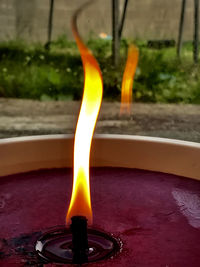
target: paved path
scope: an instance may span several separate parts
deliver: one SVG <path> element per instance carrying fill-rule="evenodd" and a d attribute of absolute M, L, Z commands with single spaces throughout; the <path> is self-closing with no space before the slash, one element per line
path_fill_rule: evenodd
<path fill-rule="evenodd" d="M 119 112 L 120 104 L 118 103 L 104 102 L 102 106 L 99 119 L 97 124 L 96 133 L 104 133 L 158 136 L 200 142 L 200 106 L 198 105 L 155 104 L 133 104 L 131 117 L 120 117 Z M 29 100 L 24 100 L 8 99 L 0 98 L 0 138 L 28 135 L 50 134 L 65 133 L 74 133 L 77 118 L 80 105 L 80 102 L 70 101 L 65 102 L 61 101 L 55 102 L 44 102 Z"/>

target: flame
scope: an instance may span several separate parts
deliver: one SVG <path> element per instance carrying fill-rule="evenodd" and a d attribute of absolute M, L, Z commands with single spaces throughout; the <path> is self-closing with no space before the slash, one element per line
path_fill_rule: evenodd
<path fill-rule="evenodd" d="M 67 214 L 66 222 L 68 223 L 72 216 L 85 216 L 88 220 L 89 223 L 92 223 L 92 213 L 90 191 L 89 166 L 90 152 L 92 138 L 97 119 L 101 104 L 102 100 L 103 90 L 103 85 L 101 73 L 99 66 L 96 60 L 93 56 L 89 49 L 85 46 L 79 35 L 76 22 L 78 13 L 83 9 L 81 7 L 75 14 L 72 20 L 72 30 L 81 55 L 84 71 L 84 89 L 82 102 L 78 120 L 75 134 L 74 153 L 73 182 L 72 194 L 70 203 L 69 208 Z"/>
<path fill-rule="evenodd" d="M 121 98 L 121 102 L 120 113 L 121 115 L 126 113 L 130 114 L 131 110 L 132 94 L 132 90 L 134 77 L 136 70 L 138 62 L 139 52 L 137 47 L 132 44 L 129 47 L 128 52 L 128 56 L 124 72 L 123 77 L 122 83 Z"/>

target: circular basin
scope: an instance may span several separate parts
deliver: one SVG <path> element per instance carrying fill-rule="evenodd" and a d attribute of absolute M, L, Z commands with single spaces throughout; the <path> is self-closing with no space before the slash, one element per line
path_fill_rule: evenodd
<path fill-rule="evenodd" d="M 93 227 L 111 234 L 122 243 L 122 251 L 111 259 L 90 263 L 89 266 L 170 266 L 179 267 L 187 266 L 200 267 L 199 249 L 200 241 L 200 159 L 200 144 L 167 139 L 136 136 L 104 135 L 97 135 L 93 141 L 91 153 L 91 190 L 94 221 Z M 34 250 L 36 240 L 45 232 L 65 224 L 65 218 L 71 194 L 72 183 L 73 139 L 72 135 L 54 135 L 52 136 L 43 136 L 6 139 L 0 140 L 0 184 L 1 188 L 0 197 L 0 246 L 1 250 L 0 266 L 38 266 L 39 264 L 48 265 L 39 261 Z M 50 266 L 57 266 L 55 263 Z"/>

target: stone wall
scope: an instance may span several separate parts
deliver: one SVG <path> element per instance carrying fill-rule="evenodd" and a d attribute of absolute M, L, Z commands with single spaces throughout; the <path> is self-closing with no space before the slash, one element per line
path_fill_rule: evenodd
<path fill-rule="evenodd" d="M 170 0 L 166 1 L 162 0 L 129 0 L 129 2 L 123 35 L 130 38 L 151 39 L 177 39 L 178 27 L 182 0 Z M 40 41 L 45 42 L 47 38 L 48 13 L 50 0 L 0 0 L 0 41 L 10 39 L 24 39 L 28 41 Z M 111 35 L 111 0 L 97 0 L 93 5 L 87 8 L 79 18 L 79 28 L 82 35 L 86 38 L 92 33 L 97 36 L 101 31 Z M 75 9 L 86 0 L 55 0 L 53 28 L 53 39 L 65 33 L 71 39 L 70 19 Z M 189 0 L 186 7 L 186 16 L 184 34 L 184 40 L 191 40 L 193 35 L 193 1 Z M 120 6 L 122 10 L 124 0 L 120 0 Z"/>

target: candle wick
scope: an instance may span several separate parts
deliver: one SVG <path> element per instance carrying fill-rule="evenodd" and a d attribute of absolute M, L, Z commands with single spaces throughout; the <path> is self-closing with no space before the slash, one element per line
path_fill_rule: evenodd
<path fill-rule="evenodd" d="M 72 243 L 73 259 L 73 263 L 78 264 L 82 264 L 88 262 L 88 255 L 89 249 L 88 242 L 87 223 L 87 218 L 83 216 L 73 216 L 71 219 L 72 223 L 71 223 L 70 227 L 72 234 Z"/>

